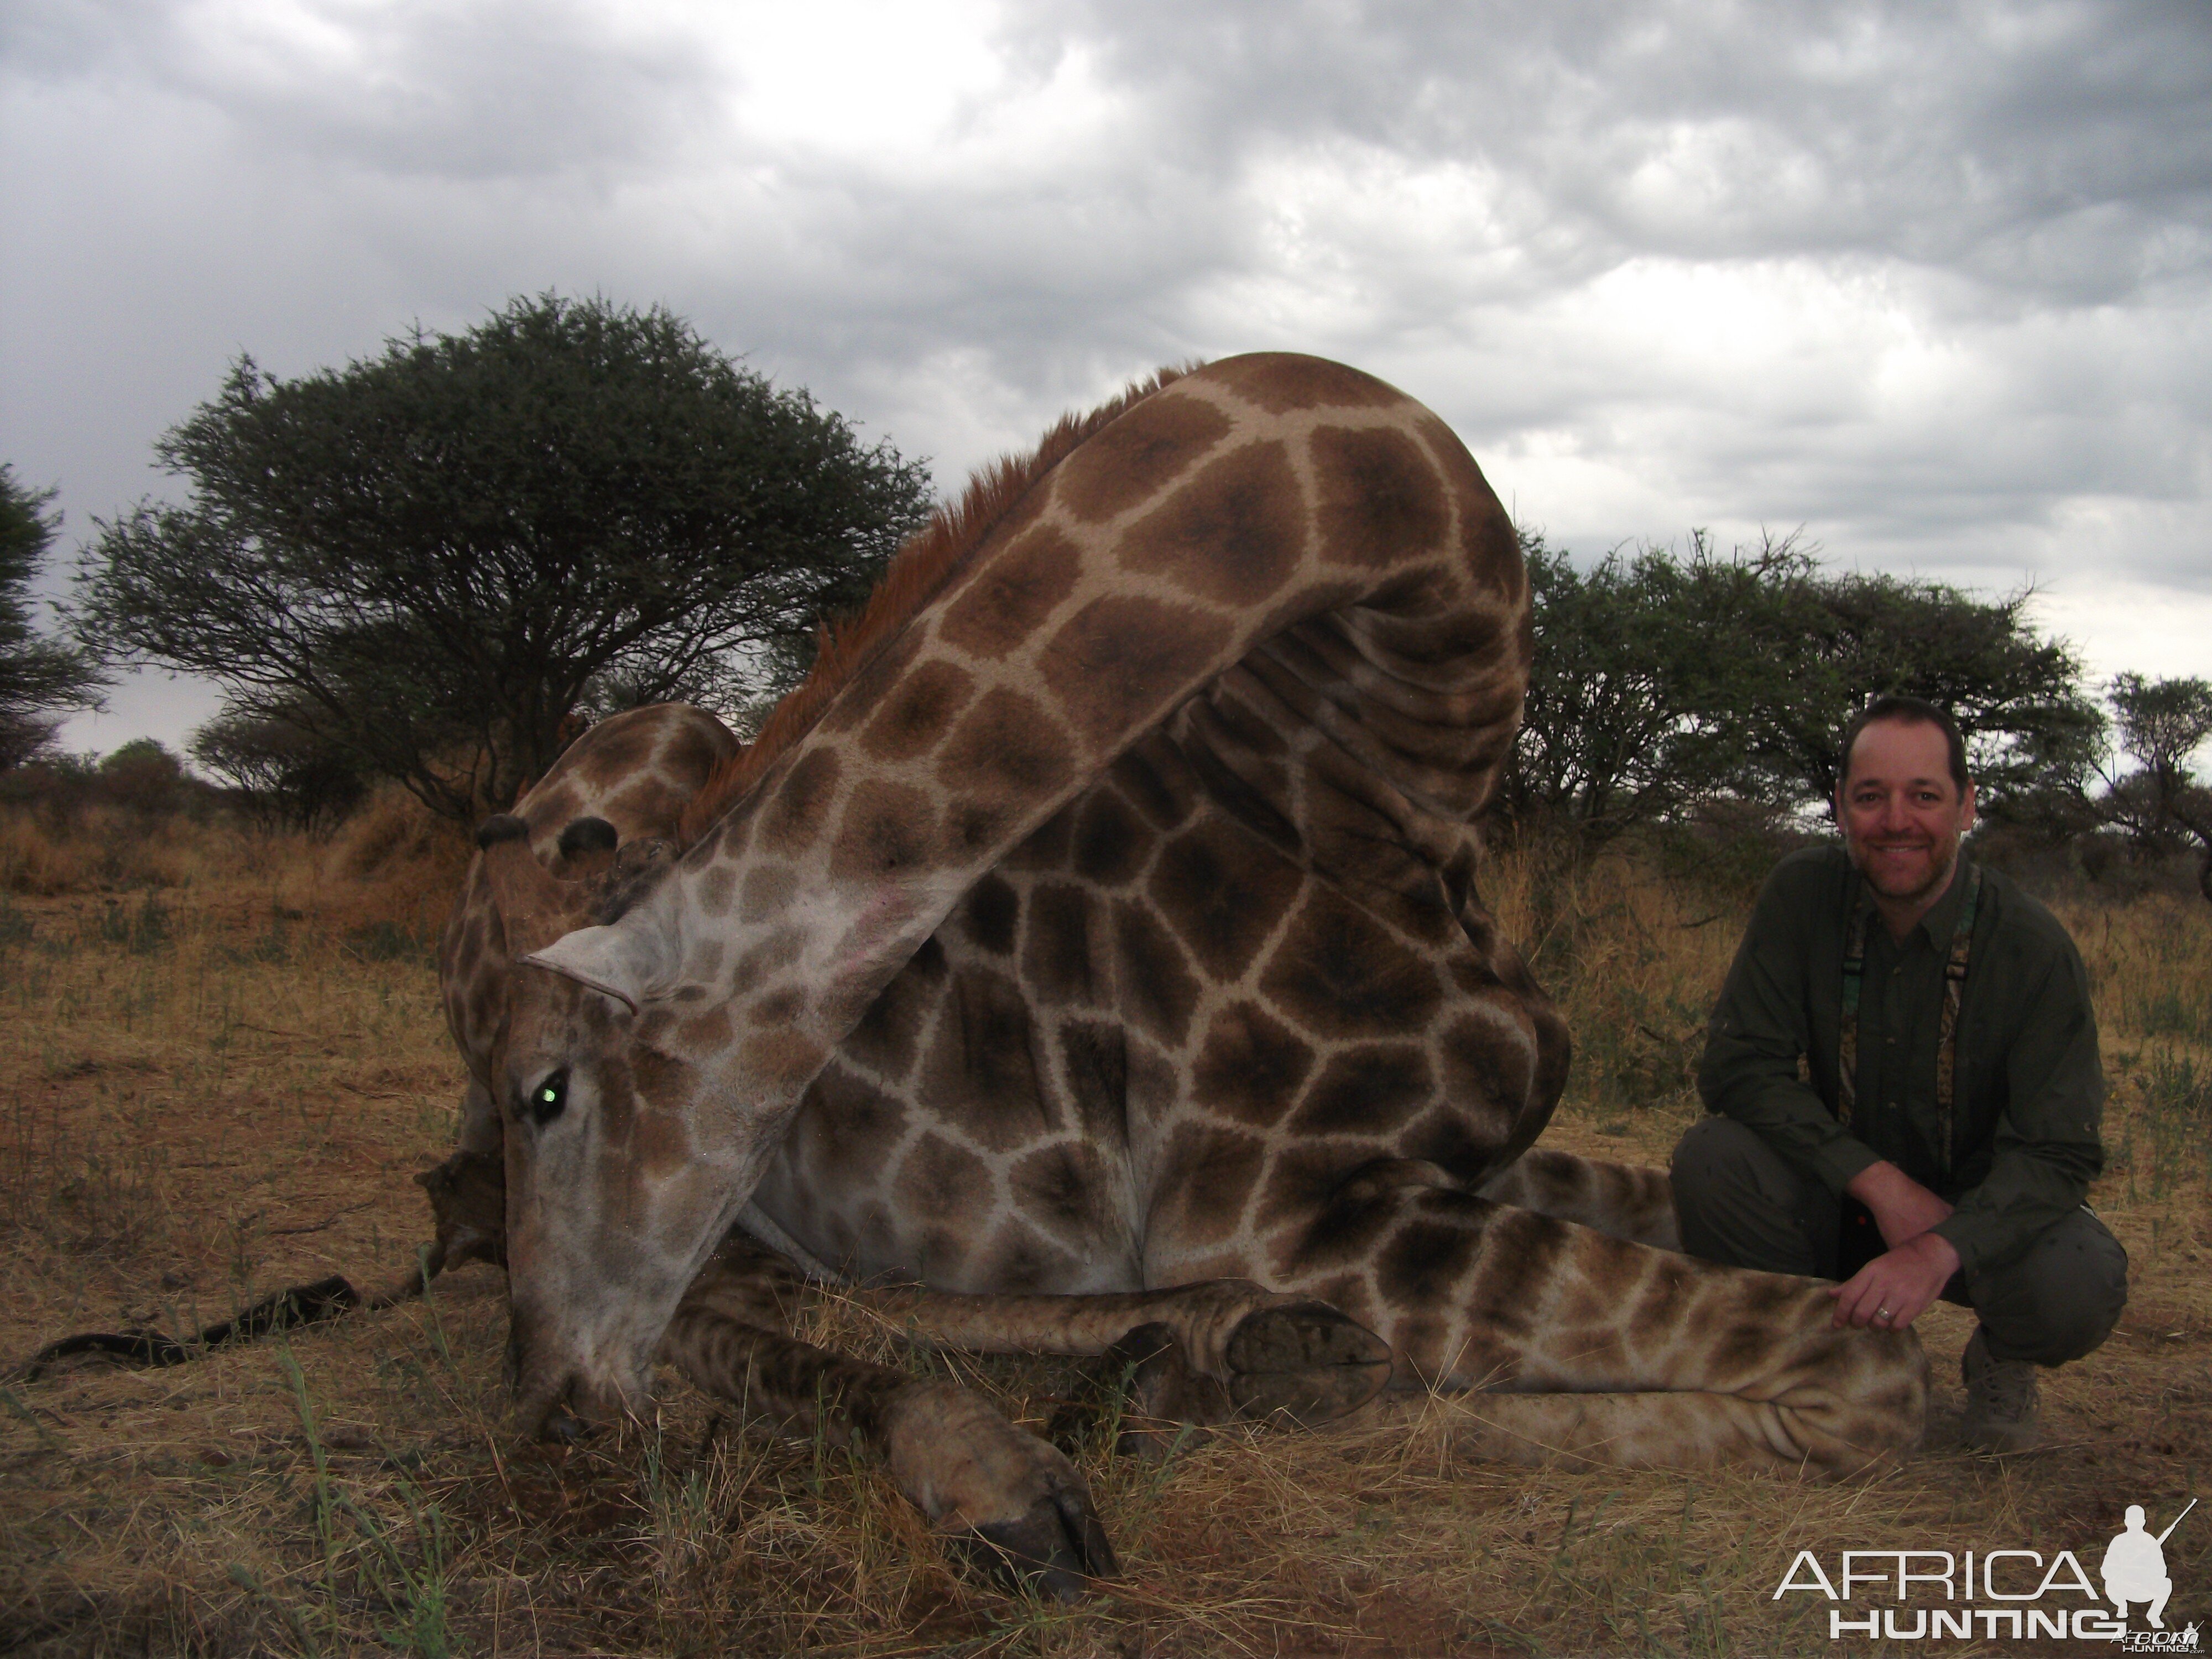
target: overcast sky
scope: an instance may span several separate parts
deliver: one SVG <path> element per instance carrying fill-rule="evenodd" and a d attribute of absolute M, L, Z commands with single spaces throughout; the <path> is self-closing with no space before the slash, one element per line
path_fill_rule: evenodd
<path fill-rule="evenodd" d="M 1708 526 L 1723 544 L 1802 526 L 1834 565 L 1928 575 L 1995 592 L 2034 582 L 2044 625 L 2072 638 L 2095 671 L 2212 674 L 2212 11 L 2204 0 L 2033 4 L 1218 0 L 975 3 L 610 0 L 11 0 L 0 12 L 0 453 L 27 483 L 60 486 L 64 565 L 93 518 L 179 486 L 151 468 L 151 441 L 209 397 L 241 349 L 281 376 L 345 362 L 412 326 L 464 330 L 514 295 L 552 290 L 671 307 L 781 384 L 800 384 L 957 488 L 969 467 L 1160 362 L 1275 347 L 1341 357 L 1418 395 L 1455 426 L 1517 518 L 1582 555 Z M 213 708 L 207 690 L 148 676 L 64 734 L 79 749 L 148 732 L 175 743 Z"/>

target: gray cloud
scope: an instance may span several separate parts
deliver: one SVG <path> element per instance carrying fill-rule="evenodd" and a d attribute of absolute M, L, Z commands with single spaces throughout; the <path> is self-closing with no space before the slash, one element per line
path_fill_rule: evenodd
<path fill-rule="evenodd" d="M 1156 362 L 1263 346 L 1314 349 L 1362 363 L 1425 397 L 1458 427 L 1521 512 L 1583 550 L 1707 523 L 1725 535 L 1805 523 L 1838 559 L 1983 581 L 2131 582 L 2212 612 L 2212 32 L 2188 3 L 1330 3 L 1324 0 L 1086 0 L 1010 6 L 981 32 L 946 17 L 947 61 L 864 61 L 890 12 L 842 25 L 864 84 L 789 58 L 772 13 L 470 0 L 371 9 L 31 3 L 0 22 L 0 174 L 27 252 L 0 268 L 0 445 L 27 477 L 62 482 L 73 531 L 153 487 L 147 444 L 207 395 L 239 349 L 288 374 L 364 354 L 414 322 L 462 328 L 511 294 L 552 288 L 672 304 L 723 345 L 937 461 L 940 482 Z"/>
<path fill-rule="evenodd" d="M 1182 140 L 1230 168 L 1255 143 L 1338 133 L 1403 155 L 1480 156 L 1527 188 L 1523 202 L 1566 233 L 1550 246 L 1601 260 L 1641 251 L 1691 258 L 1743 258 L 1790 252 L 1875 252 L 1958 269 L 1993 284 L 2079 302 L 2111 300 L 2177 268 L 2202 270 L 2208 252 L 2203 210 L 2212 192 L 2212 63 L 2202 8 L 2191 3 L 2034 5 L 1645 3 L 1334 5 L 1255 0 L 1209 7 L 1199 25 L 1182 3 L 1114 2 L 1086 7 L 1085 29 L 1129 82 L 1155 88 L 1155 104 L 1175 111 Z"/>

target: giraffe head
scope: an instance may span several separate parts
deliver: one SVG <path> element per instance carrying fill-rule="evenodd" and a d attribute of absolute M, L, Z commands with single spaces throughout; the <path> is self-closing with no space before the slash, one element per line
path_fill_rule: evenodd
<path fill-rule="evenodd" d="M 659 892 L 674 854 L 670 842 L 647 838 L 615 848 L 612 830 L 598 819 L 571 825 L 562 842 L 574 871 L 579 844 L 592 848 L 577 878 L 558 879 L 532 855 L 518 820 L 494 818 L 479 835 L 511 961 L 506 1008 L 491 1054 L 491 1085 L 502 1120 L 511 1310 L 510 1370 L 525 1430 L 547 1433 L 635 1410 L 647 1393 L 653 1350 L 671 1311 L 726 1217 L 726 1187 L 692 1148 L 694 1068 L 674 1054 L 670 1012 L 679 1007 Z"/>

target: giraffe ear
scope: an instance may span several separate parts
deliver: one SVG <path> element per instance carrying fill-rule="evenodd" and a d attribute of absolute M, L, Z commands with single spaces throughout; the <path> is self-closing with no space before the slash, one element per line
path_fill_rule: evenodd
<path fill-rule="evenodd" d="M 630 924 L 586 927 L 567 933 L 544 948 L 522 957 L 521 963 L 557 974 L 624 1003 L 633 1014 L 665 988 L 664 954 L 658 930 Z"/>

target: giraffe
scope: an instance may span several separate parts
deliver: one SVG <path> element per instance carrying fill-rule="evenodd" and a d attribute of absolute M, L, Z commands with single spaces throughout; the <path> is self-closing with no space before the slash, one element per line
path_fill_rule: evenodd
<path fill-rule="evenodd" d="M 1569 1054 L 1564 1024 L 1479 901 L 1480 822 L 1516 727 L 1529 644 L 1527 586 L 1510 522 L 1449 429 L 1402 393 L 1338 364 L 1267 353 L 1156 379 L 1000 469 L 900 560 L 857 629 L 684 807 L 676 847 L 626 847 L 595 881 L 562 883 L 533 858 L 521 825 L 486 825 L 484 865 L 514 960 L 485 1091 L 501 1115 L 514 1373 L 526 1425 L 635 1409 L 665 1340 L 708 1374 L 700 1284 L 744 1280 L 725 1238 L 739 1212 L 761 1216 L 803 1261 L 924 1287 L 884 1293 L 921 1336 L 968 1346 L 1096 1352 L 1158 1318 L 1183 1372 L 1237 1404 L 1304 1403 L 1308 1415 L 1400 1411 L 1431 1388 L 1458 1393 L 1460 1431 L 1497 1455 L 1630 1464 L 1760 1463 L 1838 1474 L 1881 1460 L 1917 1435 L 1926 1367 L 1912 1334 L 1833 1329 L 1818 1284 L 1717 1267 L 1591 1227 L 1624 1199 L 1654 1218 L 1664 1186 L 1524 1158 L 1560 1096 Z"/>
<path fill-rule="evenodd" d="M 833 1276 L 750 1206 L 694 1281 L 673 1318 L 665 1354 L 704 1389 L 743 1404 L 752 1415 L 879 1452 L 902 1494 L 989 1565 L 1071 1598 L 1086 1579 L 1117 1570 L 1110 1542 L 1092 1511 L 1086 1482 L 1060 1450 L 1015 1426 L 971 1390 L 828 1352 L 787 1335 L 809 1287 L 787 1257 L 808 1261 L 817 1281 Z M 709 712 L 679 703 L 630 709 L 587 730 L 520 799 L 499 833 L 520 842 L 548 874 L 582 880 L 623 879 L 613 853 L 621 846 L 650 866 L 714 769 L 742 751 L 735 738 Z M 476 1259 L 506 1266 L 501 1120 L 489 1095 L 491 1054 L 512 967 L 504 923 L 482 850 L 465 876 L 441 942 L 440 978 L 449 1026 L 468 1071 L 453 1154 L 416 1178 L 429 1193 L 438 1226 L 421 1272 L 383 1296 L 366 1299 L 341 1280 L 343 1305 L 386 1305 L 415 1292 L 434 1274 Z M 1254 1298 L 1242 1287 L 1202 1287 L 1168 1297 L 1109 1300 L 1098 1334 L 1078 1341 L 1091 1352 L 1136 1326 L 1176 1333 L 1179 1352 L 1218 1352 L 1229 1328 L 1262 1302 L 1298 1312 L 1297 1338 L 1340 1329 L 1375 1361 L 1381 1348 L 1331 1313 L 1284 1298 Z M 904 1290 L 887 1297 L 860 1292 L 882 1314 L 917 1330 L 933 1299 Z M 40 1363 L 89 1346 L 135 1354 L 134 1339 L 87 1336 L 50 1346 Z M 1163 1444 L 1133 1430 L 1122 1438 L 1139 1451 Z M 1270 1397 L 1262 1406 L 1311 1404 Z"/>
<path fill-rule="evenodd" d="M 902 1492 L 950 1533 L 968 1533 L 994 1565 L 1041 1571 L 1045 1586 L 1066 1595 L 1114 1559 L 1080 1475 L 1054 1448 L 1016 1429 L 969 1392 L 828 1353 L 785 1334 L 814 1280 L 839 1278 L 752 1205 L 679 1303 L 663 1353 L 708 1390 L 740 1401 L 755 1415 L 882 1451 Z M 716 766 L 732 761 L 742 747 L 713 714 L 683 704 L 629 710 L 589 730 L 518 803 L 514 814 L 532 858 L 556 877 L 606 878 L 617 846 L 651 860 Z M 1066 1300 L 1029 1313 L 1053 1328 L 1040 1345 L 1079 1352 L 1128 1350 L 1108 1372 L 1135 1372 L 1119 1438 L 1124 1449 L 1155 1456 L 1187 1436 L 1179 1425 L 1218 1421 L 1258 1405 L 1317 1418 L 1347 1402 L 1263 1388 L 1248 1374 L 1241 1396 L 1216 1392 L 1187 1364 L 1189 1353 L 1223 1352 L 1210 1370 L 1224 1370 L 1230 1325 L 1264 1305 L 1296 1316 L 1285 1334 L 1310 1345 L 1334 1334 L 1379 1361 L 1383 1356 L 1321 1310 L 1216 1284 L 1164 1298 L 1093 1298 L 1079 1323 Z M 429 1275 L 477 1258 L 505 1266 L 501 1123 L 491 1100 L 491 1053 L 512 965 L 494 890 L 481 852 L 466 876 L 445 931 L 439 966 L 449 1026 L 469 1071 L 454 1152 L 417 1180 L 428 1189 L 439 1226 L 424 1266 Z M 1483 1184 L 1486 1198 L 1562 1215 L 1673 1247 L 1673 1218 L 1664 1176 L 1534 1148 Z M 890 1292 L 846 1291 L 917 1337 L 1008 1347 L 1004 1299 L 946 1303 L 908 1288 Z M 817 1131 L 836 1109 L 812 1091 L 799 1120 Z M 948 1470 L 941 1450 L 954 1444 L 965 1454 Z M 371 1302 L 394 1302 L 419 1285 L 411 1276 L 404 1290 Z M 1168 1338 L 1170 1364 L 1158 1364 L 1160 1338 Z M 1153 1331 L 1152 1346 L 1127 1338 Z"/>

